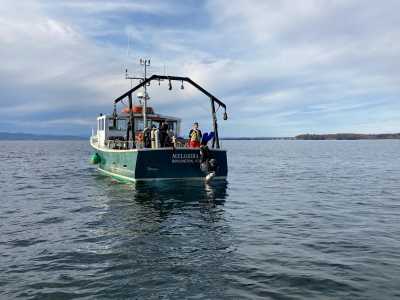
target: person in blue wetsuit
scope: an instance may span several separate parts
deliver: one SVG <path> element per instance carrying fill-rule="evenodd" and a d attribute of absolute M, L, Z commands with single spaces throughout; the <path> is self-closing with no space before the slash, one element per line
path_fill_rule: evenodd
<path fill-rule="evenodd" d="M 201 142 L 201 145 L 207 145 L 207 144 L 210 140 L 214 138 L 214 132 L 207 133 L 207 132 L 203 134 Z"/>

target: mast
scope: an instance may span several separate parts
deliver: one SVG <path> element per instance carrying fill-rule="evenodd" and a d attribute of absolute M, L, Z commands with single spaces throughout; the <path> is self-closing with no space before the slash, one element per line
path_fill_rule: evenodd
<path fill-rule="evenodd" d="M 133 111 L 133 107 L 132 94 L 131 92 L 128 96 L 129 100 L 129 112 L 130 116 L 128 126 L 127 135 L 127 139 L 129 139 L 129 131 L 131 131 L 132 138 L 133 142 L 133 148 L 136 148 L 135 143 L 135 129 Z M 140 65 L 144 66 L 144 77 L 138 77 L 128 76 L 128 69 L 125 70 L 125 79 L 129 79 L 131 82 L 131 89 L 132 87 L 132 80 L 139 80 L 141 84 L 147 80 L 147 67 L 150 66 L 150 59 L 146 59 L 140 58 Z M 149 83 L 147 83 L 143 85 L 144 91 L 144 96 L 143 98 L 144 100 L 142 108 L 143 122 L 143 131 L 146 127 L 147 123 L 147 101 L 149 98 L 147 94 L 147 85 L 149 85 Z M 128 129 L 130 128 L 131 130 Z"/>
<path fill-rule="evenodd" d="M 143 131 L 147 126 L 147 102 L 148 98 L 147 93 L 147 84 L 144 84 L 144 99 L 142 111 L 143 117 Z M 140 64 L 144 66 L 144 81 L 146 81 L 147 77 L 147 67 L 150 66 L 150 59 L 140 59 Z"/>
<path fill-rule="evenodd" d="M 135 141 L 135 129 L 133 111 L 132 95 L 131 93 L 128 97 L 129 101 L 129 117 L 128 128 L 128 132 L 131 131 L 132 147 L 133 149 L 136 148 Z M 128 135 L 127 139 L 128 143 L 127 148 L 129 148 L 129 132 Z"/>

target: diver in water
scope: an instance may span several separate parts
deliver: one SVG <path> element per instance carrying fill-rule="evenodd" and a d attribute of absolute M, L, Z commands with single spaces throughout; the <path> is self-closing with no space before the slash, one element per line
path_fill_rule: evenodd
<path fill-rule="evenodd" d="M 208 182 L 212 180 L 215 176 L 217 171 L 217 162 L 213 154 L 208 147 L 208 143 L 213 137 L 214 139 L 214 132 L 210 132 L 209 134 L 205 132 L 202 138 L 200 149 L 200 168 L 203 173 L 207 174 L 206 178 L 206 182 Z"/>
<path fill-rule="evenodd" d="M 198 148 L 200 147 L 200 143 L 202 138 L 202 134 L 200 129 L 198 129 L 199 125 L 197 122 L 194 122 L 192 128 L 189 133 L 189 148 Z"/>

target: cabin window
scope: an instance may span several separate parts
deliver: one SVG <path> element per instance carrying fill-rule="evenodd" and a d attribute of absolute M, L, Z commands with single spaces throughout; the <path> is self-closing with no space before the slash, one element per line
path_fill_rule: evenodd
<path fill-rule="evenodd" d="M 143 120 L 135 120 L 135 124 L 136 130 L 141 131 L 143 130 Z"/>
<path fill-rule="evenodd" d="M 123 131 L 127 129 L 127 119 L 118 119 L 117 122 L 117 130 Z"/>
<path fill-rule="evenodd" d="M 104 123 L 105 119 L 99 119 L 98 122 L 98 129 L 99 131 L 103 131 L 104 129 Z"/>
<path fill-rule="evenodd" d="M 157 128 L 159 128 L 160 124 L 160 122 L 155 120 L 153 120 L 150 127 L 155 126 Z"/>
<path fill-rule="evenodd" d="M 167 122 L 168 124 L 169 129 L 175 132 L 175 127 L 176 129 L 175 122 Z"/>
<path fill-rule="evenodd" d="M 143 119 L 135 119 L 135 130 L 138 131 L 143 131 L 144 127 L 143 126 Z M 151 128 L 151 120 L 147 120 L 147 127 Z"/>
<path fill-rule="evenodd" d="M 115 129 L 114 125 L 114 121 L 111 117 L 111 119 L 108 119 L 108 128 L 111 130 Z"/>
<path fill-rule="evenodd" d="M 100 119 L 98 119 L 98 130 L 101 131 L 102 129 L 102 120 Z"/>

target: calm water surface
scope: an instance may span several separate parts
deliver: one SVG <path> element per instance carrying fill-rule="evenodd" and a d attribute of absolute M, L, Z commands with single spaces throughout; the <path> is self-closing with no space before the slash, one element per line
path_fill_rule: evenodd
<path fill-rule="evenodd" d="M 0 142 L 0 299 L 7 299 L 259 299 L 395 299 L 400 297 L 400 141 L 228 141 L 223 144 L 229 149 L 229 177 L 227 182 L 207 184 L 199 181 L 181 181 L 134 184 L 121 184 L 99 174 L 88 164 L 91 151 L 86 141 Z"/>

